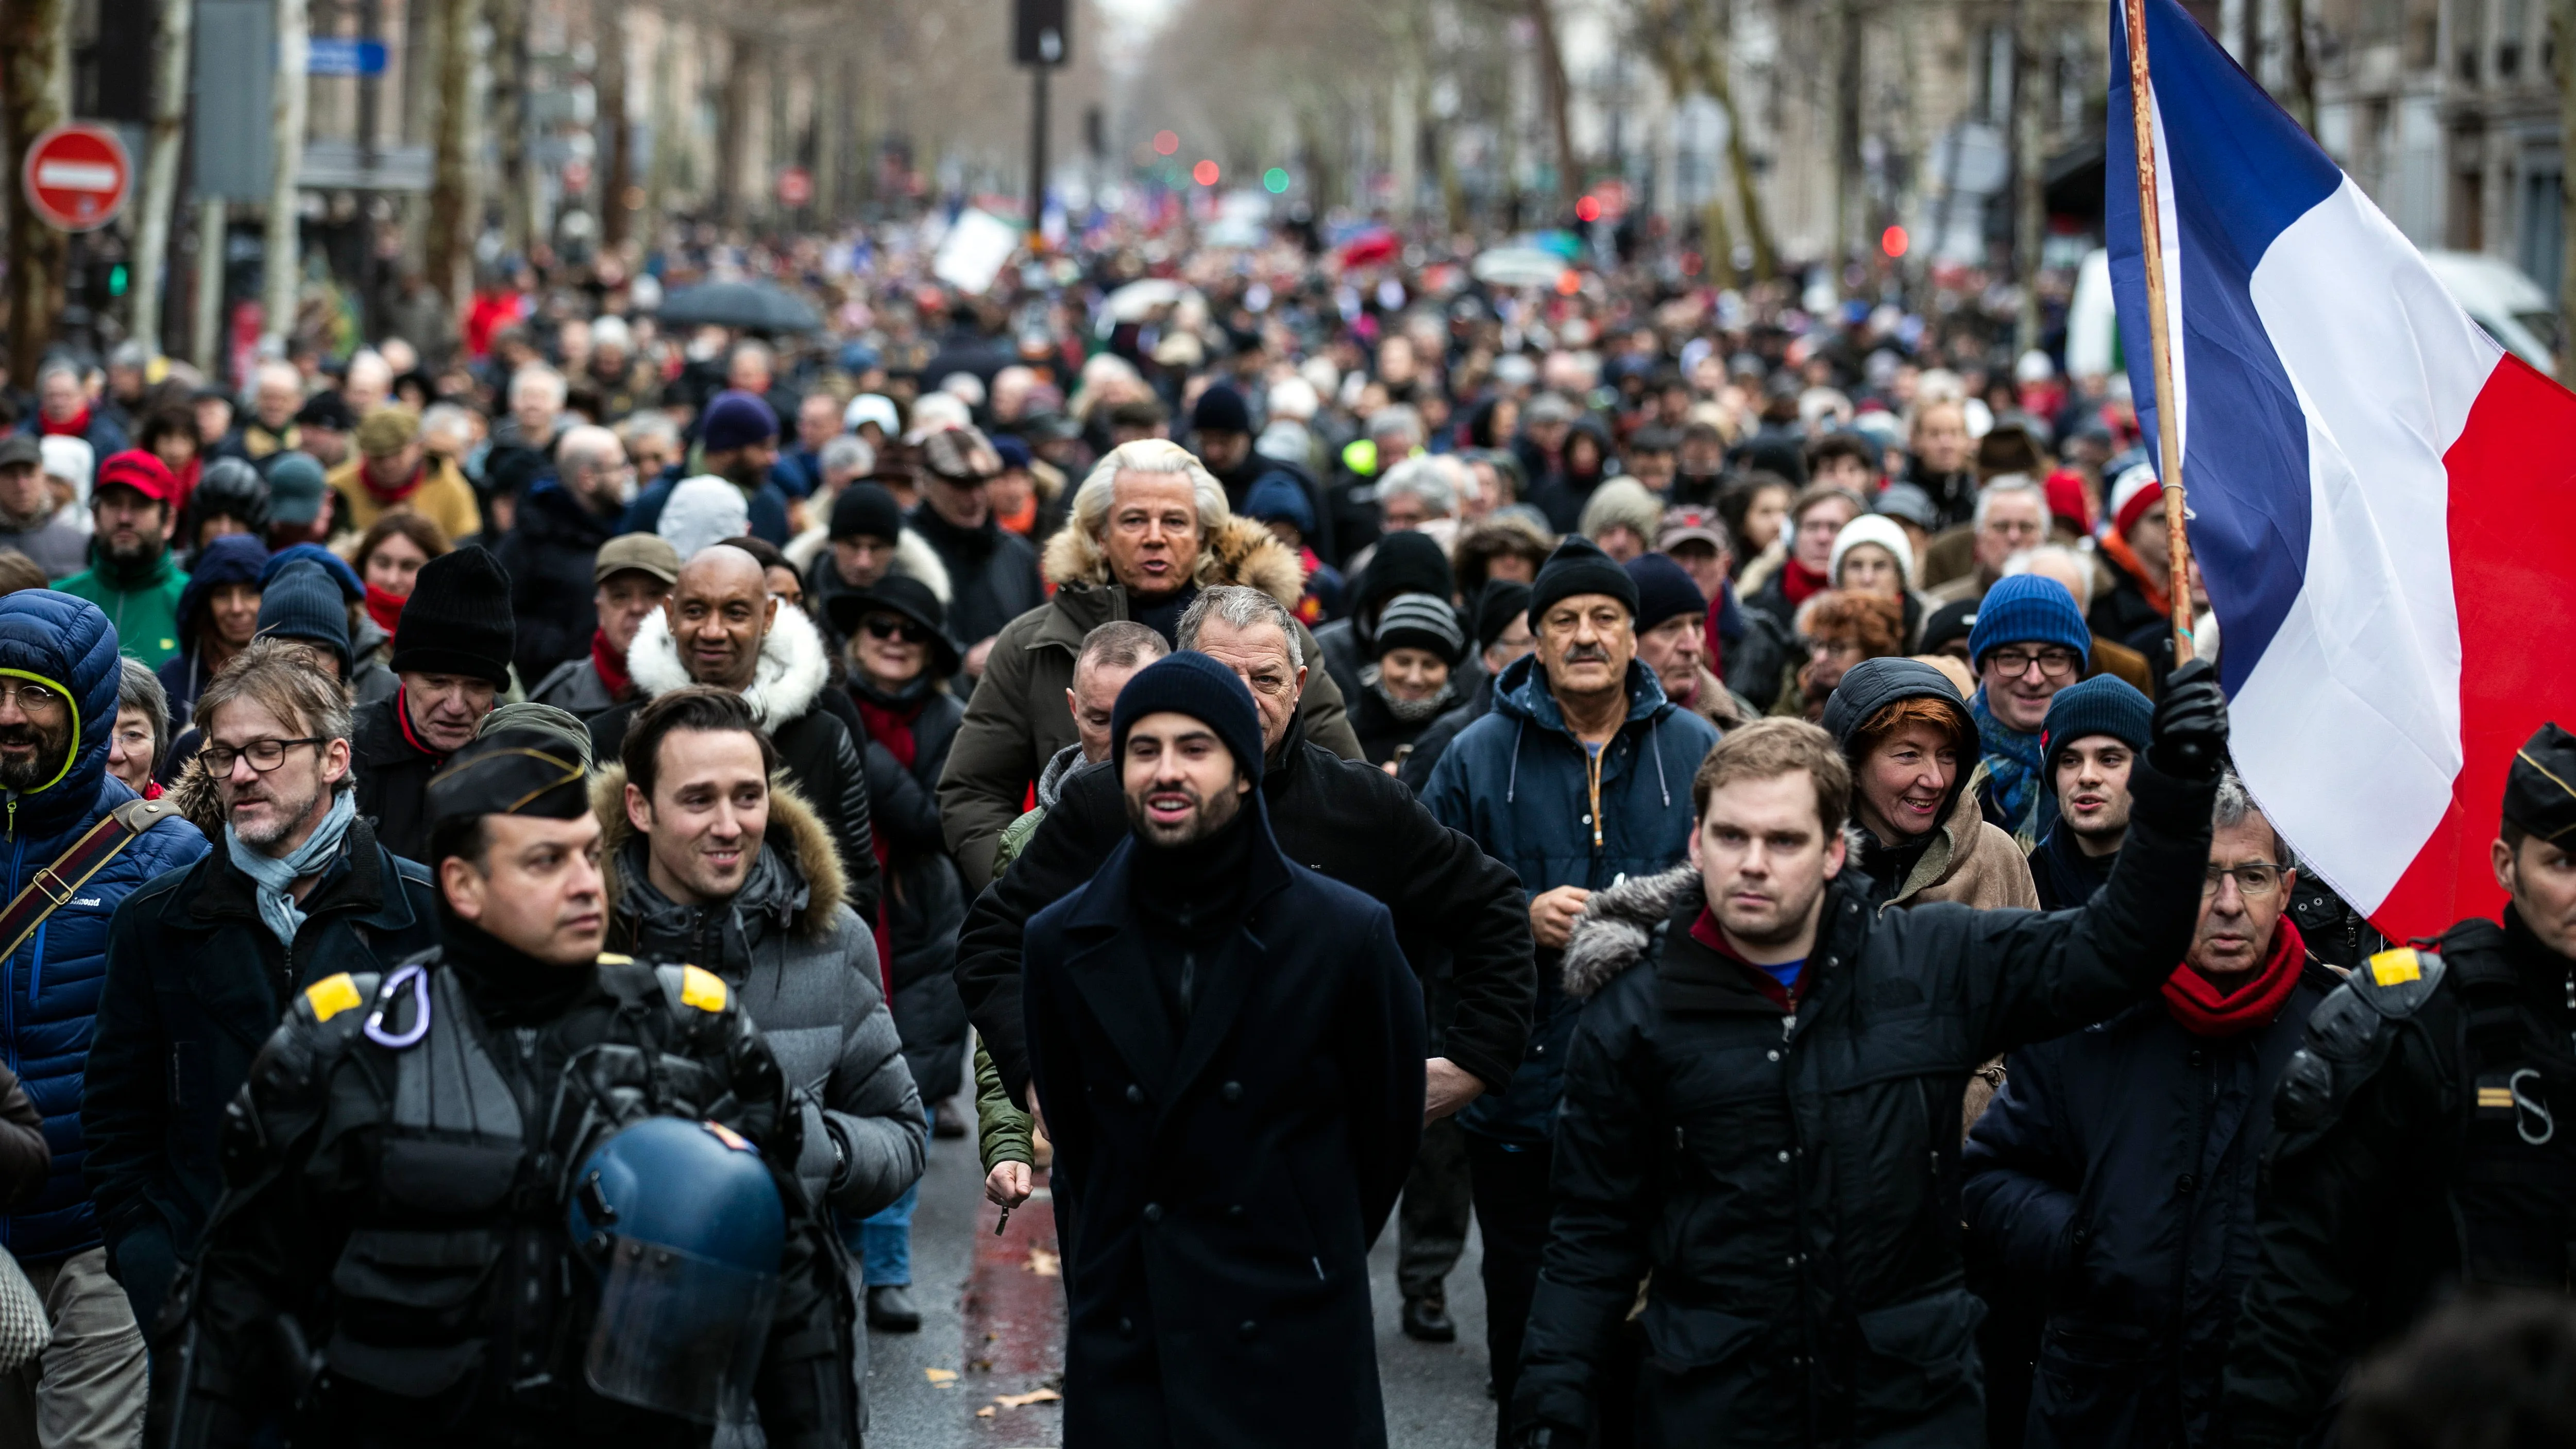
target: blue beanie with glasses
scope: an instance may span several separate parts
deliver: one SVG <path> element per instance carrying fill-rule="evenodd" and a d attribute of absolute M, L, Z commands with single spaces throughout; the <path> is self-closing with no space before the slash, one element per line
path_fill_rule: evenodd
<path fill-rule="evenodd" d="M 2065 646 L 2077 654 L 2080 666 L 2089 662 L 2092 634 L 2071 593 L 2057 580 L 2035 575 L 2017 575 L 2000 579 L 1981 599 L 1968 643 L 1973 666 L 1981 670 L 1987 654 L 2010 643 L 2033 643 Z"/>

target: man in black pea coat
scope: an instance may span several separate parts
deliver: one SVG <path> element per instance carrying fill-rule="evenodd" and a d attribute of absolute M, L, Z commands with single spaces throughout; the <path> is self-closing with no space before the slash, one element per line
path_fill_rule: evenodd
<path fill-rule="evenodd" d="M 1453 1014 L 1428 1069 L 1428 1115 L 1451 1115 L 1484 1091 L 1506 1089 L 1522 1056 L 1536 984 L 1527 910 L 1515 875 L 1464 835 L 1442 826 L 1397 779 L 1306 740 L 1299 704 L 1302 683 L 1323 668 L 1316 658 L 1294 659 L 1286 611 L 1254 589 L 1219 587 L 1205 590 L 1177 627 L 1182 649 L 1214 657 L 1255 690 L 1265 757 L 1259 788 L 1272 834 L 1288 859 L 1383 902 L 1391 912 L 1400 945 L 1420 976 L 1428 979 L 1446 961 Z M 1078 768 L 1065 777 L 1057 800 L 1005 873 L 974 900 L 958 944 L 958 992 L 1006 1086 L 1020 1101 L 1029 1075 L 1020 1003 L 1023 930 L 1033 914 L 1092 877 L 1128 829 L 1118 773 L 1110 769 Z"/>
<path fill-rule="evenodd" d="M 1213 658 L 1185 652 L 1141 670 L 1119 695 L 1111 748 L 1133 829 L 1090 880 L 1029 922 L 1025 971 L 1029 1059 L 1056 1149 L 1055 1199 L 1067 1263 L 1066 1449 L 1273 1445 L 1372 1448 L 1386 1444 L 1365 1259 L 1411 1168 L 1423 1114 L 1425 1030 L 1419 995 L 1384 905 L 1287 860 L 1270 834 L 1260 795 L 1262 736 L 1249 690 Z"/>

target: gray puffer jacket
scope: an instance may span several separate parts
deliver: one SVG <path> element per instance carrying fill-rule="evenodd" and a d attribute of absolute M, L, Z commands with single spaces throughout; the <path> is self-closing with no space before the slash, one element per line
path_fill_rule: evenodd
<path fill-rule="evenodd" d="M 686 961 L 714 971 L 736 991 L 806 1111 L 805 1150 L 797 1172 L 809 1195 L 851 1217 L 886 1208 L 917 1180 L 924 1169 L 926 1122 L 880 983 L 877 955 L 869 930 L 843 901 L 842 876 L 829 832 L 805 801 L 773 780 L 767 837 L 743 889 L 721 905 L 699 908 L 674 904 L 645 878 L 646 840 L 632 828 L 623 809 L 624 771 L 614 766 L 594 779 L 593 803 L 604 832 L 602 860 L 613 908 L 608 949 L 656 960 Z"/>

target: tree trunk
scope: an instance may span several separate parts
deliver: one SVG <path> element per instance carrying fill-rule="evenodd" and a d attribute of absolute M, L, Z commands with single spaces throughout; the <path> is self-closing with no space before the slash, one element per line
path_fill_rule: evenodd
<path fill-rule="evenodd" d="M 490 78 L 489 111 L 496 148 L 503 207 L 503 244 L 506 251 L 525 257 L 534 232 L 527 147 L 527 0 L 487 0 L 486 16 L 490 29 Z"/>
<path fill-rule="evenodd" d="M 472 91 L 477 0 L 438 0 L 436 120 L 433 185 L 427 208 L 426 279 L 429 286 L 449 301 L 451 317 L 462 315 L 471 294 L 471 240 L 479 207 L 476 194 L 476 168 L 470 151 L 473 134 Z"/>
<path fill-rule="evenodd" d="M 1571 129 L 1571 89 L 1559 44 L 1550 0 L 1527 0 L 1536 38 L 1537 59 L 1555 150 L 1558 200 L 1562 209 L 1570 214 L 1582 190 Z"/>
<path fill-rule="evenodd" d="M 2015 269 L 2021 294 L 2016 319 L 2015 348 L 2016 354 L 2037 348 L 2041 329 L 2041 309 L 2038 285 L 2045 228 L 2045 190 L 2039 106 L 2039 42 L 2041 27 L 2038 0 L 2015 0 L 2012 117 L 2014 130 L 2013 153 L 2016 159 L 2014 238 Z"/>
<path fill-rule="evenodd" d="M 2313 137 L 2316 127 L 2316 80 L 2306 32 L 2307 0 L 2282 0 L 2282 16 L 2287 46 L 2288 83 L 2291 91 L 2289 108 L 2295 118 Z"/>
<path fill-rule="evenodd" d="M 68 0 L 10 0 L 0 14 L 0 64 L 5 64 L 9 199 L 7 300 L 9 372 L 14 385 L 29 388 L 62 308 L 67 236 L 39 220 L 16 192 L 29 146 L 46 131 L 68 118 Z"/>
<path fill-rule="evenodd" d="M 837 55 L 825 55 L 811 68 L 813 103 L 810 128 L 813 141 L 812 183 L 813 187 L 812 216 L 825 229 L 838 225 L 844 200 L 842 177 L 846 107 L 843 64 Z"/>
<path fill-rule="evenodd" d="M 272 184 L 267 210 L 263 257 L 263 340 L 282 342 L 293 333 L 301 273 L 297 175 L 300 169 L 307 109 L 308 0 L 276 0 L 277 63 L 274 77 L 271 120 Z"/>
<path fill-rule="evenodd" d="M 2557 375 L 2560 381 L 2576 387 L 2576 168 L 2561 162 L 2561 325 L 2559 330 Z M 2576 162 L 2576 0 L 2555 0 L 2556 41 L 2554 48 L 2558 68 L 2561 100 L 2562 157 Z"/>
<path fill-rule="evenodd" d="M 617 0 L 608 0 L 595 6 L 595 43 L 598 48 L 597 93 L 596 97 L 599 159 L 601 236 L 603 249 L 615 249 L 628 238 L 631 220 L 626 194 L 632 185 L 632 128 L 628 120 L 628 35 L 624 5 Z"/>
<path fill-rule="evenodd" d="M 228 241 L 228 210 L 226 201 L 216 197 L 199 202 L 196 225 L 197 253 L 191 339 L 196 366 L 211 380 L 222 383 L 218 370 L 223 356 L 222 304 L 226 280 Z"/>
<path fill-rule="evenodd" d="M 162 0 L 159 14 L 151 122 L 136 229 L 130 335 L 150 356 L 161 353 L 163 304 L 188 109 L 192 0 Z"/>
<path fill-rule="evenodd" d="M 1741 115 L 1734 103 L 1728 67 L 1731 37 L 1729 0 L 1720 0 L 1717 44 L 1701 50 L 1701 75 L 1703 87 L 1717 104 L 1726 119 L 1728 160 L 1737 193 L 1738 209 L 1753 256 L 1753 279 L 1768 282 L 1776 273 L 1777 261 Z"/>
<path fill-rule="evenodd" d="M 752 88 L 758 65 L 758 46 L 750 36 L 737 32 L 729 35 L 729 59 L 722 86 L 719 107 L 714 196 L 717 218 L 730 225 L 746 221 L 749 202 L 741 182 L 750 161 L 748 137 Z"/>
<path fill-rule="evenodd" d="M 1863 76 L 1862 56 L 1863 22 L 1859 0 L 1840 0 L 1836 7 L 1836 68 L 1833 136 L 1836 234 L 1829 252 L 1837 295 L 1842 287 L 1842 265 L 1860 255 L 1859 233 L 1864 229 L 1860 141 Z"/>

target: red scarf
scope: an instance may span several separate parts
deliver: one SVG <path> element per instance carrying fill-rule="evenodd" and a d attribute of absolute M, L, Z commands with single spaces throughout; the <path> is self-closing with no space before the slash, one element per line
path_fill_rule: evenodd
<path fill-rule="evenodd" d="M 923 707 L 918 703 L 902 707 L 889 707 L 874 702 L 854 689 L 850 695 L 866 730 L 868 743 L 883 745 L 908 772 L 918 757 L 913 725 Z M 881 898 L 875 935 L 881 970 L 890 994 L 892 939 L 890 912 L 893 891 L 889 890 Z M 871 831 L 873 852 L 882 878 L 891 881 L 888 844 L 883 830 Z"/>
<path fill-rule="evenodd" d="M 92 420 L 92 409 L 85 403 L 80 412 L 71 419 L 58 422 L 39 413 L 39 436 L 85 436 Z"/>
<path fill-rule="evenodd" d="M 2097 546 L 2138 584 L 2147 602 L 2158 616 L 2169 616 L 2172 611 L 2168 578 L 2156 578 L 2137 556 L 2127 541 L 2115 532 L 2107 530 L 2097 537 Z"/>
<path fill-rule="evenodd" d="M 407 690 L 399 686 L 393 701 L 398 727 L 404 740 L 411 748 L 441 764 L 446 760 L 446 753 L 433 748 L 420 739 L 411 725 L 407 704 Z"/>
<path fill-rule="evenodd" d="M 1025 538 L 1032 532 L 1038 517 L 1038 499 L 1033 489 L 1023 505 L 1014 512 L 1007 514 L 996 512 L 995 521 L 1002 529 Z"/>
<path fill-rule="evenodd" d="M 2304 942 L 2294 922 L 2285 914 L 2277 920 L 2270 953 L 2252 978 L 2225 992 L 2186 963 L 2176 968 L 2162 988 L 2167 1008 L 2176 1021 L 2197 1037 L 2227 1037 L 2270 1024 L 2277 1016 L 2299 983 L 2304 957 Z"/>
<path fill-rule="evenodd" d="M 425 481 L 428 464 L 424 459 L 404 481 L 391 487 L 379 484 L 372 469 L 363 462 L 358 470 L 358 476 L 367 493 L 380 504 L 389 506 L 403 502 L 417 492 Z"/>
<path fill-rule="evenodd" d="M 590 648 L 590 658 L 595 670 L 615 700 L 623 701 L 631 696 L 633 684 L 624 659 L 609 647 L 603 629 L 595 629 Z"/>
<path fill-rule="evenodd" d="M 1809 569 L 1793 557 L 1784 561 L 1781 575 L 1784 595 L 1793 608 L 1802 603 L 1809 597 L 1828 588 L 1831 583 L 1825 573 Z"/>
<path fill-rule="evenodd" d="M 370 583 L 365 586 L 365 604 L 368 616 L 389 634 L 396 631 L 407 596 L 396 596 Z"/>

